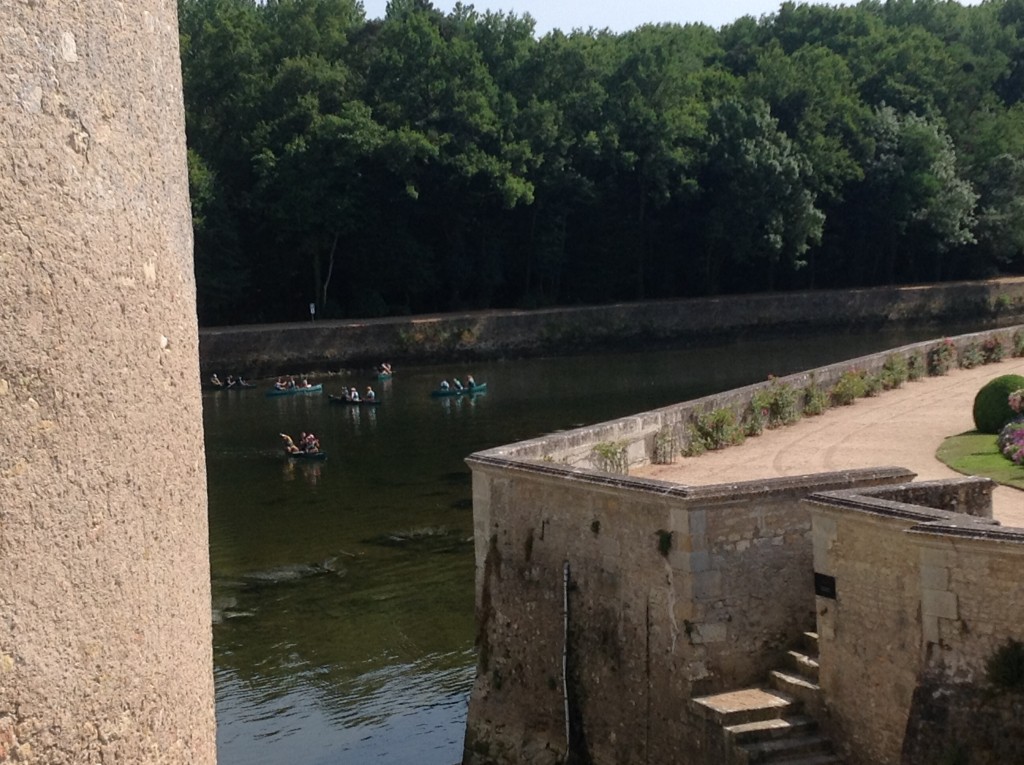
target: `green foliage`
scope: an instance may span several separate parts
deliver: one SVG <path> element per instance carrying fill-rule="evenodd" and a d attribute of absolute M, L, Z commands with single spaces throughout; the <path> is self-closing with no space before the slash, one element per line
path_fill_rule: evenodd
<path fill-rule="evenodd" d="M 929 376 L 942 376 L 948 373 L 957 360 L 957 351 L 955 345 L 950 339 L 946 338 L 941 342 L 936 345 L 931 347 L 927 352 L 927 368 Z"/>
<path fill-rule="evenodd" d="M 830 400 L 833 405 L 851 405 L 857 398 L 864 397 L 867 393 L 868 387 L 865 372 L 856 370 L 851 370 L 843 373 L 830 390 Z"/>
<path fill-rule="evenodd" d="M 996 436 L 992 434 L 984 434 L 973 431 L 968 433 L 949 437 L 944 440 L 937 451 L 936 458 L 957 472 L 964 474 L 986 477 L 1001 484 L 1011 486 L 1019 490 L 1024 490 L 1024 471 L 1021 466 L 1009 460 L 999 449 Z"/>
<path fill-rule="evenodd" d="M 673 539 L 673 533 L 669 531 L 659 529 L 656 533 L 658 538 L 657 546 L 659 553 L 666 558 L 671 550 Z"/>
<path fill-rule="evenodd" d="M 813 374 L 807 386 L 803 389 L 803 402 L 804 400 L 803 412 L 805 416 L 817 416 L 822 414 L 829 406 L 829 393 L 825 390 L 817 383 L 816 379 Z"/>
<path fill-rule="evenodd" d="M 986 675 L 989 682 L 997 688 L 1018 693 L 1024 692 L 1024 643 L 1010 637 L 986 662 Z"/>
<path fill-rule="evenodd" d="M 790 385 L 772 377 L 767 388 L 760 391 L 755 396 L 758 402 L 754 407 L 761 411 L 766 411 L 766 426 L 771 429 L 796 422 L 800 416 L 800 411 L 797 403 L 798 395 L 797 391 Z"/>
<path fill-rule="evenodd" d="M 597 31 L 537 35 L 532 18 L 456 5 L 448 14 L 419 0 L 392 1 L 384 21 L 369 20 L 356 0 L 260 2 L 249 0 L 178 0 L 199 316 L 203 325 L 305 319 L 312 301 L 323 318 L 577 304 L 771 290 L 868 286 L 983 277 L 1024 268 L 1024 78 L 1013 64 L 1021 55 L 1019 14 L 1006 6 L 897 2 L 834 7 L 785 3 L 776 14 L 715 29 L 699 25 L 649 25 L 621 34 Z"/>
<path fill-rule="evenodd" d="M 1014 418 L 1016 414 L 1010 407 L 1008 400 L 1010 393 L 1024 387 L 1024 376 L 1012 374 L 997 377 L 986 383 L 976 395 L 973 404 L 973 419 L 977 430 L 983 433 L 993 434 L 998 433 L 1002 426 Z"/>
<path fill-rule="evenodd" d="M 606 472 L 620 474 L 628 474 L 628 444 L 624 442 L 614 441 L 596 443 L 592 449 L 595 459 L 597 468 Z"/>
<path fill-rule="evenodd" d="M 1024 356 L 1024 330 L 1018 329 L 1013 333 L 1012 342 L 1013 356 L 1018 357 Z"/>
<path fill-rule="evenodd" d="M 925 376 L 927 372 L 927 368 L 924 354 L 920 351 L 915 351 L 907 357 L 907 373 L 909 382 L 919 380 Z"/>
<path fill-rule="evenodd" d="M 697 414 L 690 426 L 690 435 L 687 454 L 692 456 L 700 454 L 708 450 L 715 450 L 742 442 L 744 433 L 734 410 L 730 408 L 720 408 L 710 411 Z"/>
<path fill-rule="evenodd" d="M 769 396 L 767 391 L 760 390 L 755 392 L 745 413 L 742 424 L 742 431 L 746 437 L 752 437 L 760 435 L 767 425 L 769 412 Z"/>
<path fill-rule="evenodd" d="M 981 346 L 983 361 L 984 364 L 996 363 L 1001 361 L 1005 355 L 1005 346 L 1001 339 L 997 336 L 993 335 L 986 338 L 982 341 Z"/>
<path fill-rule="evenodd" d="M 909 379 L 909 368 L 907 358 L 900 354 L 890 354 L 886 358 L 883 364 L 881 375 L 881 382 L 883 389 L 888 390 L 900 388 Z"/>
<path fill-rule="evenodd" d="M 985 359 L 981 344 L 976 341 L 970 341 L 961 348 L 958 357 L 958 364 L 960 368 L 969 369 L 982 365 Z"/>
<path fill-rule="evenodd" d="M 670 464 L 674 461 L 679 449 L 678 440 L 675 429 L 669 426 L 663 426 L 655 435 L 652 455 L 651 460 L 653 464 Z"/>
<path fill-rule="evenodd" d="M 885 377 L 881 374 L 865 374 L 864 379 L 864 397 L 874 397 L 880 394 L 885 389 Z"/>

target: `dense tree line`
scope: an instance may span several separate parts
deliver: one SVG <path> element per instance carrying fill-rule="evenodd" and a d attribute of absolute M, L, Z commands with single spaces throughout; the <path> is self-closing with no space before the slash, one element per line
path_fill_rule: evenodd
<path fill-rule="evenodd" d="M 425 0 L 391 0 L 384 20 L 367 20 L 359 0 L 178 0 L 201 323 L 214 324 L 302 319 L 313 302 L 319 317 L 369 316 L 501 307 L 528 307 L 789 289 L 879 285 L 991 276 L 1024 268 L 1024 0 L 987 0 L 972 8 L 943 0 L 867 0 L 847 8 L 786 3 L 763 19 L 744 17 L 718 31 L 703 25 L 647 25 L 621 35 L 595 29 L 537 36 L 531 17 L 478 11 L 465 5 L 445 15 Z"/>

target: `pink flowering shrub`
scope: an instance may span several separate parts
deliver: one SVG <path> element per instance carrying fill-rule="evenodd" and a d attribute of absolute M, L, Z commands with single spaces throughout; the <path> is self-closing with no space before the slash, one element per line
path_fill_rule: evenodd
<path fill-rule="evenodd" d="M 1018 389 L 1011 392 L 1008 397 L 1008 403 L 1011 409 L 1016 413 L 1020 415 L 1024 409 L 1024 389 Z"/>
<path fill-rule="evenodd" d="M 1004 426 L 999 435 L 997 443 L 1000 452 L 1014 463 L 1019 465 L 1024 464 L 1024 421 L 1013 421 Z"/>

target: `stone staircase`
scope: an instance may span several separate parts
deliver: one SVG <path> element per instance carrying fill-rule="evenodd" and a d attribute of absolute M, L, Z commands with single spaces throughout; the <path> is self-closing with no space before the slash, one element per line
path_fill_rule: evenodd
<path fill-rule="evenodd" d="M 788 651 L 785 669 L 770 671 L 767 688 L 750 688 L 693 699 L 690 703 L 694 712 L 723 730 L 727 760 L 723 765 L 752 765 L 771 762 L 776 765 L 841 765 L 830 740 L 818 732 L 818 724 L 811 715 L 821 711 L 820 687 L 818 683 L 817 633 L 808 632 L 803 635 L 801 648 Z"/>

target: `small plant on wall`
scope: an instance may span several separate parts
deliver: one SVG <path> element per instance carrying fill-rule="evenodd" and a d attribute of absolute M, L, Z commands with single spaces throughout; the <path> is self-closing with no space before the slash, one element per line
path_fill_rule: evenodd
<path fill-rule="evenodd" d="M 1016 692 L 1024 692 L 1024 644 L 1017 640 L 1010 638 L 986 661 L 986 675 L 990 683 L 1001 690 Z"/>
<path fill-rule="evenodd" d="M 908 380 L 913 381 L 919 380 L 925 376 L 927 370 L 924 355 L 921 351 L 915 351 L 908 356 L 907 361 L 907 366 Z"/>
<path fill-rule="evenodd" d="M 885 390 L 897 389 L 901 387 L 909 378 L 908 360 L 903 356 L 899 354 L 890 354 L 885 360 L 882 368 L 881 377 L 882 385 Z"/>
<path fill-rule="evenodd" d="M 984 357 L 981 344 L 975 341 L 971 341 L 964 346 L 959 354 L 958 361 L 959 368 L 970 369 L 980 366 L 984 363 Z"/>
<path fill-rule="evenodd" d="M 1018 329 L 1013 333 L 1012 340 L 1012 352 L 1015 357 L 1019 357 L 1024 356 L 1024 330 Z"/>
<path fill-rule="evenodd" d="M 951 339 L 947 338 L 929 349 L 927 355 L 927 364 L 928 374 L 932 376 L 941 376 L 947 374 L 956 362 L 957 353 L 955 345 Z"/>
<path fill-rule="evenodd" d="M 653 464 L 670 464 L 674 461 L 679 449 L 678 444 L 678 440 L 675 430 L 671 426 L 665 425 L 655 435 L 652 455 L 651 460 Z"/>
<path fill-rule="evenodd" d="M 858 398 L 867 395 L 867 386 L 865 374 L 861 371 L 851 370 L 843 373 L 830 391 L 830 400 L 833 405 L 841 406 L 850 405 Z"/>
<path fill-rule="evenodd" d="M 658 550 L 662 556 L 667 557 L 672 548 L 673 536 L 673 532 L 660 529 L 656 532 L 658 541 L 657 542 Z"/>
<path fill-rule="evenodd" d="M 996 363 L 1002 361 L 1005 355 L 1005 348 L 1003 342 L 998 336 L 993 335 L 988 337 L 982 342 L 981 346 L 984 364 Z"/>
<path fill-rule="evenodd" d="M 736 413 L 731 408 L 721 408 L 698 414 L 690 426 L 690 436 L 687 454 L 691 456 L 699 455 L 705 451 L 721 449 L 727 446 L 739 443 L 743 440 L 743 431 L 737 419 Z"/>
<path fill-rule="evenodd" d="M 792 386 L 773 377 L 769 377 L 769 386 L 758 393 L 762 395 L 760 404 L 767 413 L 766 418 L 766 426 L 771 429 L 795 423 L 800 418 L 800 410 L 797 404 L 798 393 Z"/>
<path fill-rule="evenodd" d="M 623 442 L 611 441 L 596 444 L 593 449 L 597 468 L 609 473 L 628 474 L 628 465 L 627 444 Z"/>
<path fill-rule="evenodd" d="M 829 406 L 829 398 L 828 394 L 817 382 L 815 375 L 812 372 L 807 386 L 803 390 L 803 397 L 804 403 L 803 412 L 805 416 L 817 416 L 822 414 Z"/>

